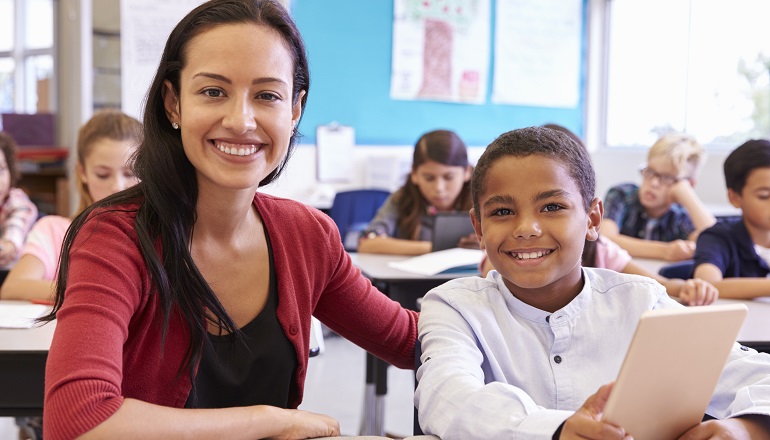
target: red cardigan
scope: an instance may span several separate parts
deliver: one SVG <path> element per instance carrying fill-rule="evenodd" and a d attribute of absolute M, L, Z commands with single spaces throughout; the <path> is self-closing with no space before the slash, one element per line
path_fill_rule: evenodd
<path fill-rule="evenodd" d="M 46 365 L 44 416 L 44 435 L 47 440 L 70 439 L 89 431 L 113 414 L 127 397 L 166 406 L 183 407 L 192 386 L 188 372 L 180 370 L 189 341 L 189 329 L 179 315 L 172 314 L 164 346 L 161 336 L 162 315 L 157 295 L 151 295 L 148 273 L 138 247 L 134 224 L 136 206 L 126 206 L 123 212 L 110 212 L 89 220 L 80 231 L 70 253 L 70 269 L 64 303 L 57 315 L 57 326 Z M 374 288 L 353 264 L 344 249 L 335 225 L 325 214 L 296 202 L 258 193 L 253 200 L 270 236 L 278 285 L 279 299 L 277 317 L 297 354 L 297 369 L 290 395 L 290 405 L 295 408 L 301 403 L 307 369 L 311 313 L 333 330 L 375 355 L 400 368 L 412 368 L 417 330 L 417 313 L 404 309 Z"/>

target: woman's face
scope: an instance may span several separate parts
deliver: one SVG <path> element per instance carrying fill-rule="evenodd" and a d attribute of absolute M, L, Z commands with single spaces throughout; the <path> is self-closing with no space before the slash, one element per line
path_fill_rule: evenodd
<path fill-rule="evenodd" d="M 78 172 L 94 202 L 134 185 L 139 182 L 129 166 L 129 160 L 138 145 L 130 141 L 121 141 L 105 138 L 94 141 L 90 153 L 84 158 L 84 162 L 78 165 Z"/>
<path fill-rule="evenodd" d="M 170 123 L 179 123 L 184 151 L 197 173 L 199 187 L 237 190 L 244 189 L 255 190 L 263 179 L 279 166 L 287 152 L 292 132 L 301 114 L 300 98 L 292 104 L 294 65 L 292 55 L 284 39 L 272 28 L 251 23 L 217 26 L 198 35 L 189 42 L 186 52 L 186 64 L 180 73 L 180 96 L 175 96 L 169 82 L 166 82 L 164 98 Z"/>
<path fill-rule="evenodd" d="M 412 183 L 417 186 L 425 199 L 434 207 L 439 211 L 448 211 L 453 209 L 455 201 L 460 194 L 464 185 L 471 177 L 470 167 L 445 165 L 434 161 L 428 160 L 417 167 L 411 174 Z"/>

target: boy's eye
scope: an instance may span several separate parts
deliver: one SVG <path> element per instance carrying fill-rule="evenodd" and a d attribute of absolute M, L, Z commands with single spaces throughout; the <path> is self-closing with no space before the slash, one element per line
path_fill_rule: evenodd
<path fill-rule="evenodd" d="M 496 209 L 490 214 L 493 216 L 505 216 L 512 215 L 513 211 L 509 209 L 505 208 L 498 208 L 500 209 Z"/>
<path fill-rule="evenodd" d="M 559 205 L 555 203 L 548 203 L 543 209 L 544 212 L 554 212 L 562 209 L 562 206 Z"/>

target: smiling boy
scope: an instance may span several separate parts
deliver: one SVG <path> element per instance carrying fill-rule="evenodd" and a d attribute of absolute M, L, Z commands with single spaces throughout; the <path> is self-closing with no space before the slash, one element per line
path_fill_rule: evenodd
<path fill-rule="evenodd" d="M 472 179 L 472 221 L 481 244 L 495 268 L 486 278 L 471 277 L 453 280 L 431 291 L 423 298 L 418 335 L 423 349 L 415 399 L 422 430 L 446 440 L 507 438 L 548 439 L 586 438 L 623 439 L 629 435 L 622 428 L 600 422 L 603 408 L 641 314 L 650 309 L 683 307 L 667 296 L 664 287 L 649 278 L 606 270 L 580 267 L 584 241 L 597 239 L 602 215 L 602 201 L 594 197 L 595 177 L 587 151 L 561 132 L 533 126 L 503 134 L 488 147 L 479 160 Z M 705 439 L 716 433 L 747 439 L 770 438 L 767 428 L 770 412 L 770 357 L 736 345 L 706 413 L 719 419 L 695 426 L 686 434 L 692 439 Z M 750 393 L 750 401 L 737 397 Z"/>

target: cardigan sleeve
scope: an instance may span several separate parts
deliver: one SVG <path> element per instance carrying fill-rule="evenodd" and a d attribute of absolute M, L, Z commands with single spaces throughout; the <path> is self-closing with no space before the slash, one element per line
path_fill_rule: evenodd
<path fill-rule="evenodd" d="M 140 306 L 143 281 L 144 265 L 134 240 L 132 224 L 113 213 L 93 214 L 79 232 L 69 252 L 70 257 L 67 284 L 63 305 L 57 314 L 56 327 L 46 366 L 44 413 L 44 434 L 46 439 L 53 440 L 74 438 L 90 430 L 111 416 L 122 405 L 123 347 L 128 337 L 130 320 Z"/>

